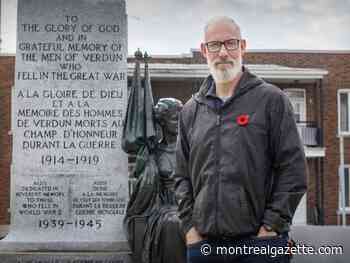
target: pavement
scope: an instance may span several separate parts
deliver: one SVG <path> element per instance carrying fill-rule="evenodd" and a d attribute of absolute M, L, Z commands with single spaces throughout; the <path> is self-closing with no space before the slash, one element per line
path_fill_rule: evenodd
<path fill-rule="evenodd" d="M 290 235 L 296 242 L 299 246 L 298 255 L 294 255 L 292 262 L 295 263 L 350 263 L 350 226 L 319 226 L 307 225 L 305 226 L 293 226 L 291 230 Z"/>

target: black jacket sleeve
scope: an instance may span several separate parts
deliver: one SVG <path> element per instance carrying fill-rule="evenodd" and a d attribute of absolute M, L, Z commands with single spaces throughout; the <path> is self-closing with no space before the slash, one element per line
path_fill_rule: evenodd
<path fill-rule="evenodd" d="M 272 181 L 272 189 L 266 205 L 262 223 L 269 225 L 274 230 L 280 233 L 288 231 L 295 211 L 299 203 L 307 188 L 306 177 L 307 170 L 304 149 L 299 135 L 294 117 L 292 105 L 286 95 L 281 92 L 273 98 L 268 115 L 270 125 L 269 136 L 273 170 Z"/>
<path fill-rule="evenodd" d="M 190 229 L 193 225 L 192 219 L 193 203 L 194 205 L 193 190 L 191 180 L 189 172 L 189 145 L 187 137 L 183 120 L 183 114 L 180 114 L 179 121 L 179 130 L 177 139 L 176 152 L 176 158 L 175 181 L 175 193 L 176 199 L 178 206 L 178 214 L 181 221 L 182 227 L 183 232 L 186 234 Z"/>

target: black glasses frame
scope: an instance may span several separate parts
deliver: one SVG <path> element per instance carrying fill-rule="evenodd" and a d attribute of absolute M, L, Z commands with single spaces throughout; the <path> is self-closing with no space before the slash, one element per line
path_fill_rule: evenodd
<path fill-rule="evenodd" d="M 226 50 L 230 51 L 237 50 L 239 48 L 239 44 L 241 40 L 242 39 L 228 39 L 224 41 L 214 41 L 206 42 L 205 44 L 209 52 L 213 53 L 218 52 L 221 50 L 222 45 L 224 45 L 226 49 Z M 229 48 L 227 47 L 227 43 L 233 40 L 237 41 L 237 44 L 235 48 Z M 215 43 L 220 44 L 220 46 L 219 48 L 214 50 L 209 47 L 210 44 L 212 44 Z"/>

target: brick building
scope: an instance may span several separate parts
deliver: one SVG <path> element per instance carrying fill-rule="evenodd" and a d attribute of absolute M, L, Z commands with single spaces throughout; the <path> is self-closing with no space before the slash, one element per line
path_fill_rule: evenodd
<path fill-rule="evenodd" d="M 308 165 L 308 192 L 298 209 L 295 219 L 295 223 L 304 224 L 321 224 L 334 225 L 341 224 L 339 194 L 339 179 L 338 172 L 340 161 L 339 130 L 346 135 L 350 135 L 350 52 L 330 51 L 317 51 L 251 50 L 245 55 L 244 62 L 250 70 L 266 80 L 275 84 L 286 92 L 293 105 L 300 135 L 304 144 Z M 185 102 L 197 91 L 202 80 L 208 73 L 206 63 L 197 50 L 191 50 L 191 54 L 174 56 L 154 56 L 150 62 L 150 69 L 153 91 L 156 100 L 161 97 L 175 97 Z M 11 88 L 14 84 L 14 66 L 15 56 L 2 54 L 0 58 L 0 170 L 0 225 L 9 224 L 11 141 L 10 115 L 11 109 Z M 346 168 L 344 177 L 346 213 L 350 215 L 350 139 L 345 137 L 344 146 L 344 152 Z M 133 60 L 131 56 L 128 60 L 129 77 L 133 70 Z"/>

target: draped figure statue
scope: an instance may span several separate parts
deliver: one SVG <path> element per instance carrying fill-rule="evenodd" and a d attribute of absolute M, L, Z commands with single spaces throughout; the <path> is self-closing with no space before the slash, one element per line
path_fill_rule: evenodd
<path fill-rule="evenodd" d="M 136 164 L 132 172 L 136 182 L 128 204 L 124 223 L 128 238 L 134 254 L 141 258 L 142 263 L 177 263 L 186 262 L 186 251 L 184 235 L 180 229 L 180 223 L 177 213 L 174 190 L 175 150 L 178 127 L 178 115 L 182 108 L 182 102 L 173 98 L 161 98 L 154 107 L 148 68 L 148 57 L 145 53 L 145 76 L 143 81 L 140 76 L 140 62 L 142 58 L 142 53 L 136 51 L 135 56 L 136 60 L 133 80 L 128 101 L 128 105 L 122 139 L 122 146 L 124 151 L 130 154 L 136 154 Z"/>

